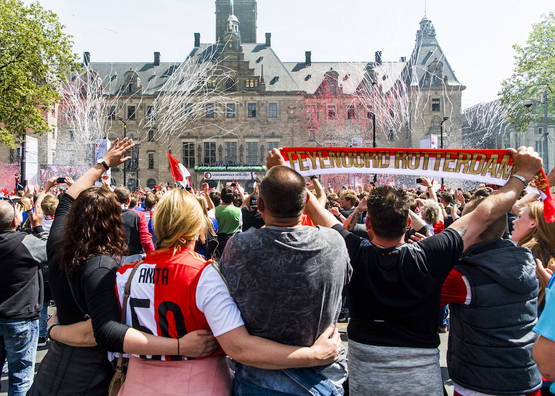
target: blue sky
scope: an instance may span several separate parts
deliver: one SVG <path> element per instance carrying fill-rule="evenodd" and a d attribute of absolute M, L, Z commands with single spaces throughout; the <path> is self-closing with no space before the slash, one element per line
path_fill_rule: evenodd
<path fill-rule="evenodd" d="M 383 60 L 397 60 L 402 56 L 410 56 L 419 22 L 424 14 L 425 0 L 392 0 L 386 1 L 364 0 L 258 0 L 258 42 L 264 42 L 264 32 L 272 32 L 272 46 L 283 61 L 303 61 L 305 50 L 312 50 L 312 61 L 372 61 L 375 51 L 383 50 Z M 193 32 L 201 32 L 201 42 L 213 42 L 215 37 L 215 1 L 209 0 L 38 0 L 43 6 L 56 12 L 74 38 L 76 52 L 91 51 L 92 61 L 150 61 L 153 51 L 161 51 L 162 62 L 183 60 L 193 47 Z M 427 15 L 435 26 L 438 40 L 458 78 L 468 88 L 463 94 L 463 108 L 481 102 L 495 99 L 502 80 L 510 75 L 513 65 L 513 43 L 525 43 L 532 24 L 540 20 L 541 15 L 555 9 L 553 0 L 426 0 Z"/>

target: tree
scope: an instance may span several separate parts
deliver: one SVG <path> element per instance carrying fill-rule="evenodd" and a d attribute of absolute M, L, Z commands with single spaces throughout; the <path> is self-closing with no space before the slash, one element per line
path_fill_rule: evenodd
<path fill-rule="evenodd" d="M 555 12 L 543 16 L 541 21 L 533 26 L 525 46 L 514 45 L 515 55 L 515 66 L 512 76 L 502 83 L 501 100 L 507 111 L 507 121 L 518 130 L 525 130 L 531 121 L 543 123 L 544 117 L 544 106 L 524 106 L 532 100 L 539 100 L 547 94 L 548 110 L 548 116 L 553 115 L 555 108 Z"/>
<path fill-rule="evenodd" d="M 60 23 L 56 14 L 43 8 L 37 2 L 27 5 L 21 0 L 0 0 L 0 143 L 13 147 L 17 141 L 17 137 L 24 135 L 29 131 L 40 134 L 48 131 L 49 127 L 44 115 L 60 99 L 59 90 L 60 84 L 76 66 L 70 36 L 64 33 L 64 26 Z"/>

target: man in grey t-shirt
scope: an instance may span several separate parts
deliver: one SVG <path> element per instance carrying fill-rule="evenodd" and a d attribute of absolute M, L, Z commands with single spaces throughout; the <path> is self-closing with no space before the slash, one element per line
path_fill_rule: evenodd
<path fill-rule="evenodd" d="M 302 226 L 302 216 L 307 197 L 304 178 L 293 170 L 284 166 L 276 166 L 271 169 L 261 183 L 258 207 L 267 227 L 236 234 L 230 239 L 221 258 L 221 268 L 231 293 L 238 305 L 250 334 L 270 339 L 284 344 L 310 346 L 329 325 L 337 321 L 341 305 L 341 292 L 350 275 L 349 257 L 343 238 L 333 230 L 325 228 Z M 343 391 L 341 386 L 346 377 L 346 363 L 343 355 L 341 360 L 325 367 L 281 370 L 265 370 L 239 364 L 234 381 L 235 393 L 263 391 L 267 394 L 307 394 L 307 390 L 315 394 L 341 395 Z"/>

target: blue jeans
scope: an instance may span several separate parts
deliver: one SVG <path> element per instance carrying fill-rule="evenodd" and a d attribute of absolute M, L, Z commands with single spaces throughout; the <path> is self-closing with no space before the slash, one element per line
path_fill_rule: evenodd
<path fill-rule="evenodd" d="M 46 301 L 43 302 L 42 308 L 40 312 L 39 319 L 39 337 L 42 338 L 46 338 L 47 336 L 47 331 L 48 313 L 49 301 L 44 300 Z"/>
<path fill-rule="evenodd" d="M 0 319 L 0 348 L 5 350 L 9 373 L 9 383 L 8 396 L 24 396 L 32 385 L 34 374 L 34 369 L 38 339 L 39 324 L 37 320 L 24 321 L 5 319 Z"/>
<path fill-rule="evenodd" d="M 281 396 L 285 395 L 308 396 L 342 396 L 344 393 L 342 388 L 335 385 L 327 378 L 320 373 L 320 367 L 308 368 L 277 370 L 265 370 L 247 366 L 237 363 L 237 367 L 234 378 L 233 391 L 233 396 Z"/>

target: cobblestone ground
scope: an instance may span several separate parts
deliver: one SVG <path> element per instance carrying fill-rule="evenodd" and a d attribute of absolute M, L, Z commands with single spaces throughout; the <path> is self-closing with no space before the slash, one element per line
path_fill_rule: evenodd
<path fill-rule="evenodd" d="M 449 396 L 453 395 L 453 387 L 451 382 L 448 377 L 446 366 L 447 334 L 440 334 L 441 341 L 440 350 L 441 355 L 440 359 L 441 363 L 443 377 Z M 3 374 L 1 378 L 1 389 L 0 396 L 7 396 L 7 376 Z M 339 327 L 345 347 L 347 347 L 347 340 L 345 332 L 346 330 L 346 324 L 340 322 Z M 37 351 L 37 364 L 36 371 L 41 363 L 40 362 L 46 353 L 47 349 L 45 348 Z"/>

